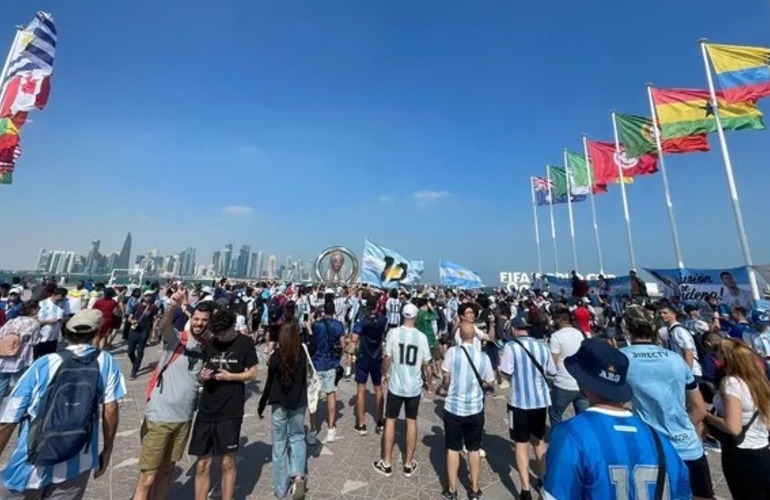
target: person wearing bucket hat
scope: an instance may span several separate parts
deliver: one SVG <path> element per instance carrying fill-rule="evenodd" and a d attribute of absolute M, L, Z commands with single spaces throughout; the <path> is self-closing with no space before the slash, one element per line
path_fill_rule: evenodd
<path fill-rule="evenodd" d="M 695 426 L 704 419 L 707 411 L 698 383 L 683 358 L 654 342 L 655 329 L 639 305 L 631 305 L 625 309 L 624 320 L 632 343 L 620 351 L 629 358 L 628 382 L 633 391 L 632 407 L 639 417 L 671 440 L 672 444 L 688 468 L 690 485 L 694 498 L 714 498 L 714 493 L 709 464 Z"/>
<path fill-rule="evenodd" d="M 627 379 L 629 361 L 625 355 L 602 340 L 590 339 L 582 343 L 578 351 L 565 359 L 565 366 L 589 401 L 590 407 L 579 415 L 554 427 L 546 457 L 545 498 L 571 499 L 592 498 L 623 498 L 643 500 L 650 498 L 692 499 L 689 483 L 688 470 L 671 443 L 624 406 L 634 396 Z M 658 474 L 659 466 L 665 466 L 665 473 Z"/>

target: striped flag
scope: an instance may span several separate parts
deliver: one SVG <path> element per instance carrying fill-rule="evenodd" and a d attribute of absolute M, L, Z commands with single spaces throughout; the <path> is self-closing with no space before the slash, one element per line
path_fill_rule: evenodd
<path fill-rule="evenodd" d="M 19 39 L 19 43 L 14 48 L 6 78 L 3 85 L 16 75 L 27 72 L 39 71 L 49 75 L 53 72 L 53 65 L 57 40 L 57 33 L 53 19 L 49 13 L 38 12 L 35 18 L 23 31 Z"/>
<path fill-rule="evenodd" d="M 442 285 L 455 287 L 465 289 L 470 289 L 483 288 L 484 284 L 478 274 L 458 264 L 447 261 L 440 261 L 440 280 Z"/>

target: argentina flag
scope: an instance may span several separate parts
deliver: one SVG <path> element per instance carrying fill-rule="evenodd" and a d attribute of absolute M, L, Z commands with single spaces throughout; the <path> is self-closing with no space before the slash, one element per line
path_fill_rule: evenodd
<path fill-rule="evenodd" d="M 442 285 L 465 289 L 483 288 L 484 285 L 480 277 L 472 271 L 457 264 L 447 261 L 440 261 L 440 280 Z"/>
<path fill-rule="evenodd" d="M 376 244 L 367 239 L 364 248 L 361 272 L 361 282 L 385 289 L 394 288 L 403 285 L 418 285 L 424 269 L 424 263 L 420 261 L 412 261 L 389 249 Z"/>
<path fill-rule="evenodd" d="M 52 73 L 57 40 L 57 32 L 52 16 L 43 12 L 38 12 L 35 18 L 20 34 L 18 41 L 12 52 L 5 81 L 21 73 L 36 71 L 49 75 Z"/>

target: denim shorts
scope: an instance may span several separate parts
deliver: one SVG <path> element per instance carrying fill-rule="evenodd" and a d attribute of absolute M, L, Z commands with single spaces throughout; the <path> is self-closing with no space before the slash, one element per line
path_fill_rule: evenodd
<path fill-rule="evenodd" d="M 321 382 L 322 386 L 322 391 L 326 394 L 334 393 L 337 389 L 335 381 L 336 372 L 336 368 L 324 371 L 318 371 L 317 374 Z"/>

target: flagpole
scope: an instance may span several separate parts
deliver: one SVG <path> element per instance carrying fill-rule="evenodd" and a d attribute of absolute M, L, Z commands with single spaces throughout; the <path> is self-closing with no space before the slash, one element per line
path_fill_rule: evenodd
<path fill-rule="evenodd" d="M 754 300 L 760 299 L 759 291 L 755 273 L 753 269 L 753 263 L 745 228 L 741 206 L 733 172 L 731 160 L 724 132 L 719 114 L 718 103 L 706 49 L 706 39 L 700 39 L 700 43 L 712 104 L 716 126 L 722 154 L 725 172 L 736 224 L 738 231 L 745 264 L 747 268 L 751 289 Z"/>
<path fill-rule="evenodd" d="M 662 143 L 656 110 L 652 93 L 652 84 L 646 84 L 653 125 L 654 134 L 659 161 L 660 169 L 663 181 L 666 202 L 677 264 L 679 269 L 684 268 L 682 255 L 674 213 L 673 203 L 671 197 L 668 178 L 666 170 L 664 156 L 662 148 Z"/>
<path fill-rule="evenodd" d="M 604 274 L 602 253 L 601 248 L 598 224 L 597 220 L 594 200 L 593 187 L 594 186 L 592 168 L 589 158 L 587 143 L 587 138 L 586 134 L 583 134 L 583 145 L 589 184 L 589 192 L 593 223 L 594 233 L 596 245 L 598 262 L 599 264 L 599 273 L 603 275 Z"/>
<path fill-rule="evenodd" d="M 553 196 L 551 179 L 550 174 L 550 170 L 548 167 L 546 169 L 548 182 L 549 196 L 549 205 L 550 215 L 551 231 L 553 247 L 554 265 L 554 269 L 555 275 L 559 273 L 558 253 L 556 239 L 556 231 L 554 215 L 553 210 Z"/>
<path fill-rule="evenodd" d="M 576 241 L 574 225 L 574 220 L 572 206 L 572 187 L 570 179 L 569 169 L 567 159 L 567 149 L 565 148 L 563 152 L 563 158 L 567 187 L 567 197 L 571 239 L 572 243 L 573 265 L 573 269 L 577 274 L 578 270 L 578 264 L 576 246 Z"/>
<path fill-rule="evenodd" d="M 636 260 L 632 234 L 630 214 L 627 197 L 626 189 L 624 179 L 625 179 L 622 167 L 620 162 L 615 161 L 618 169 L 618 179 L 620 183 L 626 229 L 631 269 L 636 271 Z M 616 119 L 616 115 L 615 111 L 612 111 L 612 119 L 616 154 L 620 154 L 620 145 Z"/>
<path fill-rule="evenodd" d="M 16 30 L 12 44 L 5 61 L 1 72 L 0 73 L 0 104 L 3 100 L 6 86 L 4 84 L 10 65 L 12 61 L 13 55 L 18 44 L 24 27 L 18 26 L 17 25 Z"/>
<path fill-rule="evenodd" d="M 530 176 L 530 185 L 534 218 L 535 238 L 537 250 L 538 272 L 540 274 L 542 274 L 542 263 L 541 248 L 539 228 L 537 212 L 537 208 L 535 192 L 534 183 L 534 178 Z"/>

